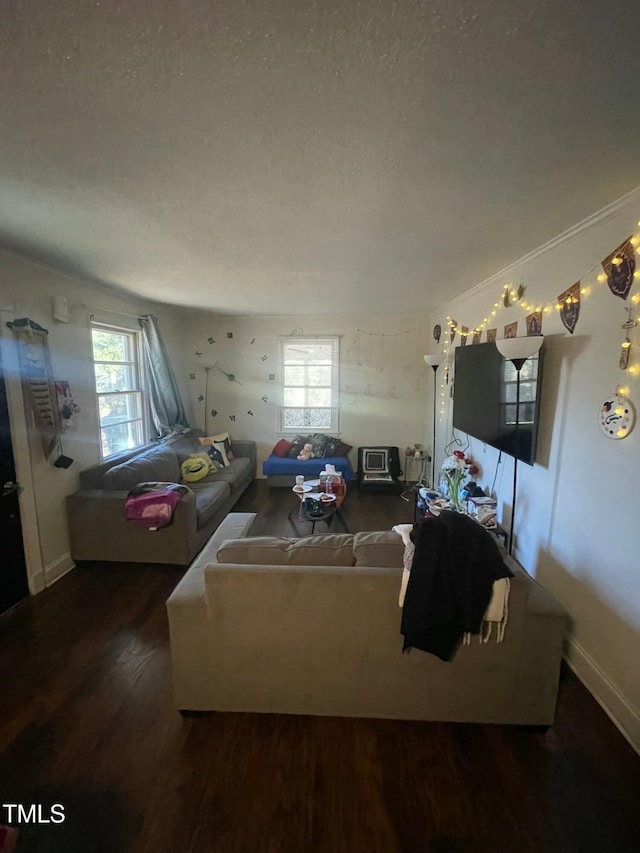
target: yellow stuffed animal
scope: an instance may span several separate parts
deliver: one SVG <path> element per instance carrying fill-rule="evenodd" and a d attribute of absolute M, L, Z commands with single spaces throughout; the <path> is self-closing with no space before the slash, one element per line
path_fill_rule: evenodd
<path fill-rule="evenodd" d="M 297 457 L 298 460 L 302 461 L 314 458 L 313 445 L 310 443 L 306 443 L 300 453 Z"/>

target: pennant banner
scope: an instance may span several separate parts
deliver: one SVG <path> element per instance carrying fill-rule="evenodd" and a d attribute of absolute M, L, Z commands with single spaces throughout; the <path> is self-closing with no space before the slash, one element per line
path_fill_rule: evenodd
<path fill-rule="evenodd" d="M 504 326 L 504 333 L 503 338 L 513 338 L 517 337 L 517 332 L 518 320 Z"/>
<path fill-rule="evenodd" d="M 452 325 L 450 329 L 450 343 L 453 343 L 456 333 L 456 325 L 457 325 L 456 321 L 452 321 Z"/>
<path fill-rule="evenodd" d="M 629 238 L 606 258 L 602 262 L 602 266 L 607 278 L 608 286 L 614 295 L 626 300 L 633 282 L 635 267 L 635 249 Z"/>
<path fill-rule="evenodd" d="M 473 345 L 479 344 L 481 341 L 482 331 L 475 331 L 473 335 L 472 342 Z"/>
<path fill-rule="evenodd" d="M 463 326 L 460 331 L 461 339 L 461 346 L 465 346 L 467 342 L 468 333 L 469 331 L 468 327 L 464 326 Z"/>
<path fill-rule="evenodd" d="M 542 334 L 542 310 L 533 312 L 526 317 L 526 322 L 527 336 L 537 336 Z"/>
<path fill-rule="evenodd" d="M 47 338 L 49 332 L 27 317 L 6 323 L 14 333 L 18 346 L 18 353 L 24 398 L 29 404 L 33 413 L 35 427 L 40 435 L 42 447 L 45 458 L 49 457 L 55 447 L 60 435 L 60 415 L 52 371 Z"/>
<path fill-rule="evenodd" d="M 558 296 L 558 304 L 561 305 L 560 311 L 560 315 L 563 325 L 572 335 L 577 324 L 580 312 L 580 282 L 577 282 Z"/>
<path fill-rule="evenodd" d="M 496 341 L 497 333 L 497 329 L 493 328 L 495 329 L 487 329 L 486 333 L 487 341 L 488 342 L 494 342 Z"/>

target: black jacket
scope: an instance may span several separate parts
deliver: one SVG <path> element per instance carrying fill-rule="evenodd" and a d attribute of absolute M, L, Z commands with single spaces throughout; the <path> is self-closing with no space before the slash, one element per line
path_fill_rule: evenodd
<path fill-rule="evenodd" d="M 495 540 L 491 534 L 471 518 L 457 512 L 443 511 L 438 517 L 429 517 L 422 523 L 415 526 L 411 535 L 415 545 L 415 553 L 405 596 L 400 630 L 404 637 L 403 651 L 414 647 L 433 654 L 445 661 L 451 660 L 465 632 L 477 634 L 492 594 L 493 581 L 501 578 L 512 577 L 512 573 L 504 563 Z"/>

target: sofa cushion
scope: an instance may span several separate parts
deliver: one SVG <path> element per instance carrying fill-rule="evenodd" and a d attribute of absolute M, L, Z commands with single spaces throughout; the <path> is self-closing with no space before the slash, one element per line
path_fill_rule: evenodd
<path fill-rule="evenodd" d="M 252 537 L 224 541 L 216 554 L 219 563 L 232 563 L 254 565 L 354 566 L 353 545 L 354 536 L 350 534 L 325 534 L 305 537 L 298 539 L 275 537 Z"/>
<path fill-rule="evenodd" d="M 251 459 L 247 457 L 236 457 L 230 462 L 229 466 L 218 471 L 216 475 L 217 479 L 229 483 L 232 493 L 242 490 L 245 486 L 247 478 L 252 475 L 253 469 L 253 464 Z"/>
<path fill-rule="evenodd" d="M 208 476 L 204 479 L 194 483 L 190 483 L 189 487 L 195 495 L 196 503 L 196 508 L 197 528 L 200 529 L 208 524 L 211 519 L 230 495 L 230 484 L 219 480 L 218 474 Z"/>
<path fill-rule="evenodd" d="M 356 566 L 403 568 L 404 547 L 402 539 L 398 534 L 391 531 L 359 532 L 354 535 L 354 554 Z"/>
<path fill-rule="evenodd" d="M 180 465 L 174 449 L 168 446 L 159 446 L 113 467 L 106 472 L 103 479 L 104 488 L 108 490 L 129 490 L 139 483 L 144 482 L 181 482 Z"/>

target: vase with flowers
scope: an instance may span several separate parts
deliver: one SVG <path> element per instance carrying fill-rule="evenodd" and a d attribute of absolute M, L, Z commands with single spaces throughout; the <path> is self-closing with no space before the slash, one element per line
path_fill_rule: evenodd
<path fill-rule="evenodd" d="M 442 477 L 446 485 L 449 500 L 452 508 L 459 512 L 462 511 L 462 493 L 464 484 L 469 477 L 478 473 L 479 469 L 471 457 L 466 455 L 461 451 L 456 450 L 448 457 L 444 461 L 442 468 Z"/>

